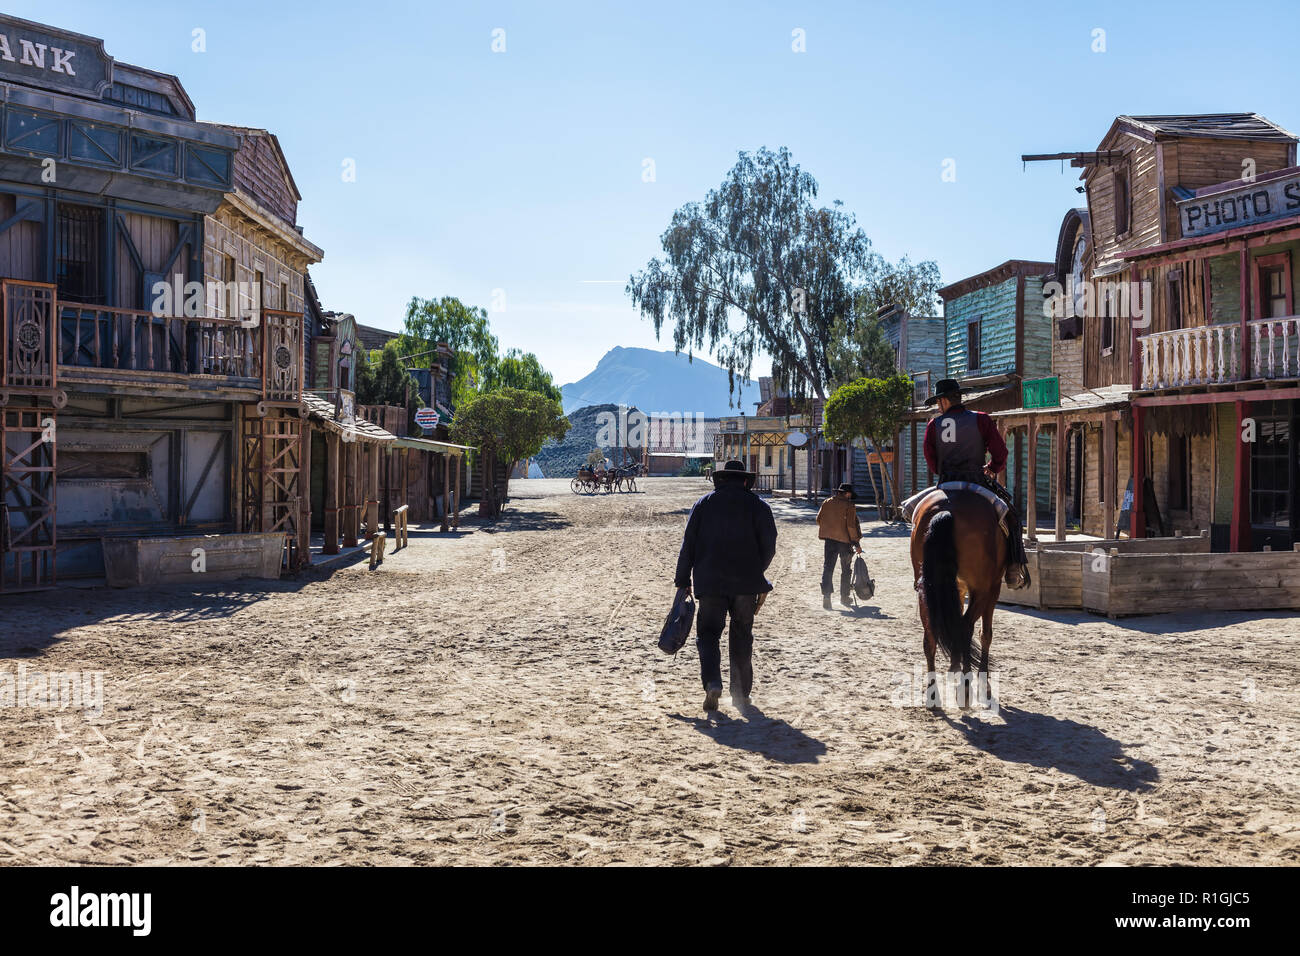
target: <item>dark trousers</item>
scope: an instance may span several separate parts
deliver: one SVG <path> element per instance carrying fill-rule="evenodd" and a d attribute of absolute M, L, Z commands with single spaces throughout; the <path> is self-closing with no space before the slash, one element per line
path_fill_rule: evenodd
<path fill-rule="evenodd" d="M 721 687 L 721 662 L 720 641 L 726 618 L 730 615 L 728 638 L 730 666 L 729 679 L 730 692 L 748 697 L 752 688 L 753 678 L 751 658 L 753 642 L 752 631 L 757 595 L 720 596 L 697 595 L 697 641 L 703 686 L 707 690 L 711 687 Z"/>
<path fill-rule="evenodd" d="M 833 594 L 833 573 L 837 558 L 841 567 L 840 582 L 840 595 L 847 599 L 850 593 L 851 577 L 851 565 L 854 549 L 850 543 L 826 539 L 824 543 L 824 563 L 821 584 L 821 593 L 826 596 Z"/>

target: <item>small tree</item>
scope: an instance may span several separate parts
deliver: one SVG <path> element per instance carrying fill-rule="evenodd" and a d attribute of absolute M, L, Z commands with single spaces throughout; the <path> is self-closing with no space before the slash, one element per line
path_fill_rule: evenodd
<path fill-rule="evenodd" d="M 561 440 L 567 435 L 570 425 L 558 402 L 538 393 L 511 387 L 471 397 L 459 411 L 451 430 L 452 440 L 478 446 L 484 462 L 484 500 L 481 512 L 489 517 L 496 518 L 508 491 L 509 474 L 520 460 L 535 456 L 548 439 Z M 499 489 L 494 478 L 497 461 L 506 462 L 506 482 Z"/>
<path fill-rule="evenodd" d="M 886 378 L 862 378 L 837 388 L 825 405 L 824 433 L 834 442 L 859 443 L 869 456 L 872 446 L 879 452 L 897 435 L 912 401 L 913 385 L 909 376 L 899 374 Z M 882 468 L 882 476 L 892 504 L 897 502 L 888 468 Z M 877 497 L 878 516 L 883 520 L 881 498 L 868 457 L 868 473 Z"/>
<path fill-rule="evenodd" d="M 381 350 L 372 350 L 357 367 L 356 386 L 356 401 L 362 405 L 388 405 L 408 408 L 408 415 L 413 414 L 415 402 L 411 400 L 417 393 L 416 383 L 402 363 L 400 350 L 397 340 L 389 340 Z M 411 428 L 414 422 L 408 419 L 407 428 Z"/>
<path fill-rule="evenodd" d="M 604 461 L 606 456 L 603 449 L 597 447 L 588 453 L 586 460 L 586 465 L 590 468 Z"/>

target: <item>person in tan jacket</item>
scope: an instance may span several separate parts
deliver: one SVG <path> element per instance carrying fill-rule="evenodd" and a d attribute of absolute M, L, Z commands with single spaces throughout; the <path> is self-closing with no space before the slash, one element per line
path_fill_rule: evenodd
<path fill-rule="evenodd" d="M 862 535 L 854 502 L 856 496 L 852 485 L 844 482 L 839 487 L 834 497 L 828 498 L 819 509 L 817 516 L 819 539 L 824 540 L 824 563 L 821 584 L 824 609 L 831 609 L 831 595 L 833 591 L 833 574 L 836 561 L 840 562 L 840 604 L 852 607 L 850 598 L 851 562 L 854 553 L 861 554 L 860 541 Z"/>

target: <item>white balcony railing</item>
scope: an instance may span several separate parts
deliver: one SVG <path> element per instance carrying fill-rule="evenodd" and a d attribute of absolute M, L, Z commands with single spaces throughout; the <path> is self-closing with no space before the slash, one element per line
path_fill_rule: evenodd
<path fill-rule="evenodd" d="M 1300 315 L 1248 321 L 1246 331 L 1250 347 L 1249 368 L 1240 369 L 1241 342 L 1239 324 L 1221 324 L 1155 333 L 1139 337 L 1140 349 L 1141 389 L 1160 389 L 1186 386 L 1231 383 L 1250 379 L 1261 380 L 1300 377 Z"/>
<path fill-rule="evenodd" d="M 1248 325 L 1252 352 L 1252 371 L 1254 379 L 1268 379 L 1300 377 L 1300 316 L 1287 316 L 1278 318 L 1250 321 Z"/>
<path fill-rule="evenodd" d="M 1141 352 L 1141 389 L 1156 389 L 1195 385 L 1228 383 L 1240 380 L 1240 333 L 1238 324 L 1221 324 L 1154 333 L 1139 337 Z"/>

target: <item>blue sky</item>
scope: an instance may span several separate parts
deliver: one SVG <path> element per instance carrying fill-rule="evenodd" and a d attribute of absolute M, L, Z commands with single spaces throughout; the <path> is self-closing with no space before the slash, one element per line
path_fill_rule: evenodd
<path fill-rule="evenodd" d="M 1292 39 L 1300 20 L 1294 4 L 1259 2 L 1225 22 L 1222 3 L 869 3 L 861 2 L 445 3 L 334 2 L 6 2 L 8 13 L 105 38 L 110 56 L 181 77 L 202 119 L 264 127 L 278 133 L 301 191 L 300 223 L 327 256 L 312 272 L 326 308 L 353 312 L 366 324 L 397 329 L 409 297 L 452 295 L 488 309 L 502 345 L 535 351 L 560 384 L 581 378 L 614 345 L 672 349 L 632 310 L 623 290 L 627 277 L 659 252 L 659 238 L 675 209 L 718 184 L 741 150 L 785 145 L 820 184 L 822 200 L 842 199 L 884 256 L 935 260 L 949 282 L 1013 258 L 1051 258 L 1062 214 L 1078 203 L 1076 171 L 1042 163 L 1021 170 L 1020 153 L 1093 149 L 1117 114 L 1254 110 L 1290 129 L 1300 128 Z M 194 29 L 206 31 L 206 53 L 191 50 Z M 806 53 L 791 50 L 795 29 L 804 30 Z M 342 181 L 346 159 L 356 162 L 356 182 Z M 955 160 L 955 182 L 941 179 L 945 159 Z M 491 51 L 497 28 L 505 30 L 505 52 Z M 1105 52 L 1093 52 L 1095 29 L 1105 30 Z M 655 182 L 642 181 L 645 159 L 654 160 Z"/>

